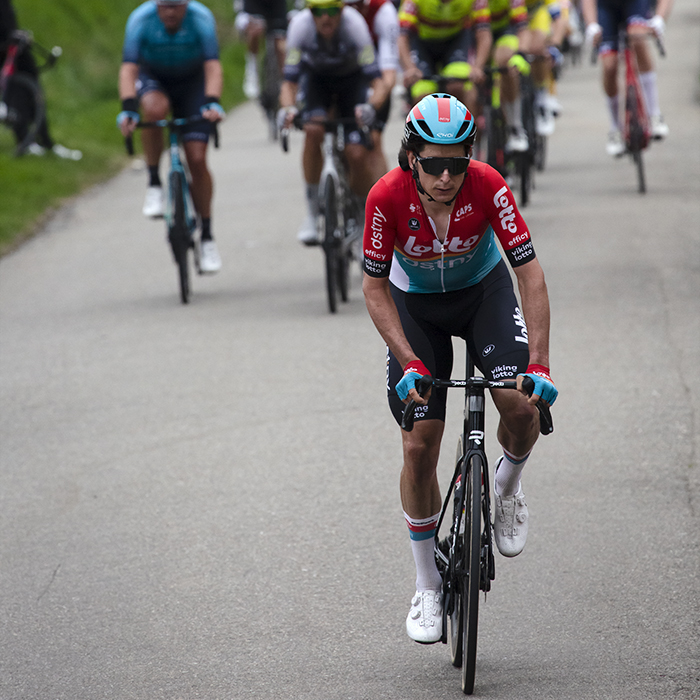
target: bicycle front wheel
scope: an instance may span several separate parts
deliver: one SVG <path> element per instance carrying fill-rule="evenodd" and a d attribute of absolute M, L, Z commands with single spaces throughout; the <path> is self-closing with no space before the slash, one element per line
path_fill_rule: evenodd
<path fill-rule="evenodd" d="M 8 110 L 7 124 L 14 130 L 17 142 L 15 155 L 19 156 L 25 153 L 28 146 L 35 142 L 45 116 L 45 103 L 41 89 L 36 81 L 29 75 L 22 73 L 16 73 L 9 77 L 6 88 L 2 96 L 2 101 L 6 103 Z"/>
<path fill-rule="evenodd" d="M 462 594 L 462 577 L 454 576 L 455 568 L 450 565 L 445 572 L 446 583 L 443 587 L 446 594 L 443 603 L 448 606 L 448 636 L 450 652 L 450 659 L 453 666 L 461 668 L 463 661 L 463 632 L 464 620 Z M 465 501 L 462 497 L 463 489 L 463 482 L 460 478 L 455 487 L 453 498 L 453 522 L 451 534 L 454 540 L 454 562 L 461 564 L 463 560 L 465 524 L 464 511 Z M 457 462 L 456 469 L 462 468 L 460 462 L 463 458 L 462 441 L 460 437 L 458 444 L 456 458 Z"/>
<path fill-rule="evenodd" d="M 323 205 L 323 248 L 325 256 L 326 280 L 326 285 L 329 309 L 331 313 L 335 313 L 337 309 L 339 280 L 340 250 L 336 233 L 338 221 L 337 200 L 334 179 L 329 174 L 325 183 Z"/>
<path fill-rule="evenodd" d="M 644 166 L 642 152 L 642 150 L 635 150 L 632 154 L 633 160 L 636 168 L 638 184 L 638 193 L 646 193 L 646 186 Z"/>
<path fill-rule="evenodd" d="M 181 302 L 185 304 L 189 303 L 190 295 L 190 286 L 188 256 L 190 245 L 189 227 L 186 218 L 184 173 L 176 171 L 170 174 L 170 190 L 172 213 L 168 234 L 169 241 L 178 271 Z"/>
<path fill-rule="evenodd" d="M 480 586 L 480 575 L 481 514 L 482 510 L 481 497 L 483 461 L 479 455 L 474 454 L 469 459 L 466 469 L 465 518 L 464 547 L 462 565 L 464 572 L 462 579 L 462 603 L 464 611 L 463 636 L 462 689 L 465 694 L 472 695 L 474 688 L 476 661 L 478 617 Z"/>

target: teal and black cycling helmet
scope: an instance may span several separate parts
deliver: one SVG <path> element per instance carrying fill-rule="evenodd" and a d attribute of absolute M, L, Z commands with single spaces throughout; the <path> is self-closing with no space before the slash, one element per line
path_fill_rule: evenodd
<path fill-rule="evenodd" d="M 476 123 L 474 117 L 464 104 L 451 95 L 435 93 L 427 96 L 420 100 L 409 112 L 406 119 L 404 134 L 404 147 L 419 140 L 428 143 L 447 145 L 462 143 L 473 145 L 476 134 Z"/>

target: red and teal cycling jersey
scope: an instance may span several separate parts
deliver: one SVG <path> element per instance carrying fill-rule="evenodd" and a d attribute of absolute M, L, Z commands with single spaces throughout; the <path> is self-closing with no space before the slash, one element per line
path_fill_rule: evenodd
<path fill-rule="evenodd" d="M 386 277 L 401 290 L 412 293 L 438 293 L 458 290 L 478 284 L 502 259 L 496 241 L 497 236 L 512 267 L 516 267 L 536 258 L 528 229 L 517 208 L 513 194 L 500 174 L 487 164 L 471 160 L 464 184 L 455 201 L 443 243 L 438 240 L 433 221 L 424 210 L 411 172 L 395 168 L 373 185 L 367 200 L 363 247 L 364 251 L 364 272 L 373 277 Z"/>

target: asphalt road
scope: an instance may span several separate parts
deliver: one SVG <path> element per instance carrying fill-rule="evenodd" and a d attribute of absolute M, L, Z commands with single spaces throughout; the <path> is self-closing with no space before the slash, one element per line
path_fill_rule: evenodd
<path fill-rule="evenodd" d="M 162 223 L 140 217 L 145 174 L 131 169 L 66 206 L 40 234 L 0 262 L 0 699 L 5 700 L 207 700 L 261 698 L 428 700 L 460 697 L 459 678 L 443 646 L 421 647 L 405 637 L 404 620 L 413 590 L 414 571 L 398 496 L 401 438 L 384 402 L 384 346 L 366 315 L 356 272 L 351 301 L 332 317 L 325 311 L 321 252 L 300 247 L 294 235 L 304 213 L 298 133 L 287 156 L 269 142 L 256 105 L 246 105 L 229 115 L 222 131 L 222 148 L 210 158 L 216 178 L 215 229 L 225 266 L 219 276 L 195 279 L 192 305 L 180 306 Z M 565 111 L 550 142 L 549 161 L 525 214 L 548 280 L 552 306 L 552 372 L 560 390 L 553 435 L 540 441 L 523 477 L 532 520 L 525 553 L 511 561 L 498 556 L 495 586 L 482 607 L 476 689 L 477 697 L 531 699 L 683 699 L 700 697 L 700 391 L 694 376 L 700 364 L 700 119 L 697 82 L 700 9 L 694 0 L 677 0 L 668 31 L 668 58 L 660 63 L 661 98 L 671 136 L 648 152 L 648 195 L 637 195 L 632 164 L 605 156 L 606 117 L 595 68 L 585 65 L 567 70 L 559 90 Z M 459 396 L 451 404 L 441 477 L 448 478 L 458 429 Z M 401 127 L 397 114 L 385 137 L 393 161 Z M 492 462 L 498 454 L 491 411 L 486 445 Z"/>

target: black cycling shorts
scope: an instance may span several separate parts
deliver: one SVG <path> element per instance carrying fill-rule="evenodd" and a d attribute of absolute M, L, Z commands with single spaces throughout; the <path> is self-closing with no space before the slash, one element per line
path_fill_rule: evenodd
<path fill-rule="evenodd" d="M 529 350 L 524 319 L 517 302 L 507 265 L 502 261 L 477 285 L 452 292 L 428 294 L 406 293 L 391 285 L 391 292 L 399 313 L 404 332 L 413 350 L 434 378 L 451 379 L 453 360 L 452 336 L 466 340 L 468 350 L 475 364 L 485 377 L 495 380 L 510 379 L 526 371 L 529 360 Z M 389 406 L 399 425 L 405 405 L 398 396 L 395 389 L 403 374 L 403 369 L 390 351 L 387 358 L 387 385 Z M 447 389 L 434 389 L 427 405 L 416 410 L 416 420 L 435 419 L 445 421 Z"/>
<path fill-rule="evenodd" d="M 360 70 L 345 76 L 320 75 L 307 70 L 303 70 L 298 84 L 297 103 L 300 108 L 302 120 L 307 121 L 314 117 L 328 117 L 332 107 L 335 111 L 333 117 L 338 118 L 349 119 L 354 118 L 354 109 L 356 105 L 366 103 L 368 98 L 369 81 Z M 350 143 L 356 143 L 360 141 L 360 134 L 357 128 L 346 131 L 346 140 Z"/>
<path fill-rule="evenodd" d="M 206 104 L 204 90 L 204 73 L 203 69 L 188 77 L 169 78 L 165 77 L 157 77 L 141 68 L 136 86 L 139 100 L 148 92 L 155 91 L 164 93 L 169 98 L 173 118 L 184 118 L 199 114 L 202 106 Z M 182 141 L 200 141 L 207 142 L 213 132 L 213 123 L 204 120 L 183 126 L 181 132 Z"/>
<path fill-rule="evenodd" d="M 431 76 L 440 74 L 444 67 L 452 63 L 469 63 L 470 56 L 474 43 L 472 31 L 465 29 L 452 38 L 447 40 L 429 41 L 420 39 L 414 32 L 410 34 L 411 55 L 415 64 L 422 72 L 424 79 L 429 80 Z"/>
<path fill-rule="evenodd" d="M 278 34 L 282 34 L 286 33 L 287 25 L 287 7 L 286 0 L 243 0 L 243 10 L 250 15 L 255 16 L 263 17 L 267 25 L 267 30 Z"/>

